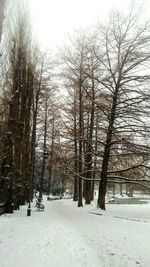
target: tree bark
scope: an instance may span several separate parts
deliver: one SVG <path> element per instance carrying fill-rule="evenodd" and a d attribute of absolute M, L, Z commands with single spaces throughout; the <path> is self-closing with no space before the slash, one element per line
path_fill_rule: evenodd
<path fill-rule="evenodd" d="M 117 103 L 117 99 L 119 86 L 117 83 L 115 90 L 113 94 L 113 98 L 111 111 L 109 124 L 107 134 L 105 146 L 104 150 L 104 154 L 102 162 L 101 180 L 99 186 L 99 190 L 98 201 L 97 206 L 101 208 L 103 210 L 105 210 L 105 198 L 107 186 L 107 175 L 109 159 L 110 152 L 112 139 L 113 133 L 113 128 L 115 120 L 116 111 Z"/>
<path fill-rule="evenodd" d="M 47 143 L 47 111 L 48 107 L 47 98 L 46 96 L 45 106 L 44 117 L 44 136 L 43 151 L 43 155 L 42 168 L 40 181 L 39 196 L 39 201 L 41 201 L 42 200 L 43 188 L 44 177 L 45 173 L 45 169 L 47 154 L 47 145 L 46 147 Z"/>
<path fill-rule="evenodd" d="M 31 175 L 30 179 L 31 187 L 32 187 L 31 192 L 31 199 L 33 199 L 34 182 L 35 178 L 35 166 L 36 148 L 36 143 L 37 121 L 38 110 L 39 100 L 40 96 L 41 88 L 43 73 L 43 59 L 41 63 L 40 75 L 38 85 L 37 91 L 35 90 L 33 97 L 33 125 L 32 129 L 31 146 L 31 162 L 30 175 Z"/>
<path fill-rule="evenodd" d="M 92 97 L 92 101 L 91 108 L 90 117 L 89 134 L 87 146 L 87 178 L 90 179 L 92 178 L 92 163 L 93 165 L 92 157 L 92 153 L 93 147 L 92 149 L 93 134 L 94 124 L 95 106 L 94 102 L 95 100 L 95 93 L 94 89 L 95 89 L 94 79 L 93 68 L 92 69 L 92 85 L 91 89 Z M 92 196 L 92 184 L 90 180 L 89 180 L 87 181 L 86 182 L 86 189 L 85 200 L 85 204 L 91 204 Z"/>
<path fill-rule="evenodd" d="M 77 135 L 77 109 L 76 92 L 74 95 L 74 170 L 76 174 L 78 171 L 78 150 Z M 79 182 L 77 177 L 75 175 L 74 177 L 74 186 L 73 201 L 78 201 L 78 186 Z"/>
<path fill-rule="evenodd" d="M 52 174 L 53 164 L 54 147 L 54 141 L 55 135 L 54 137 L 55 129 L 55 122 L 54 113 L 53 111 L 53 115 L 52 130 L 52 134 L 51 149 L 50 153 L 49 168 L 49 172 L 48 187 L 47 194 L 50 195 L 51 189 Z"/>
<path fill-rule="evenodd" d="M 82 99 L 82 81 L 80 77 L 79 86 L 79 164 L 78 162 L 79 169 L 79 173 L 82 173 L 82 137 L 83 131 L 82 127 L 83 115 L 82 104 L 83 106 Z M 77 179 L 79 180 L 79 194 L 78 203 L 78 207 L 83 207 L 82 196 L 82 180 L 81 178 Z"/>

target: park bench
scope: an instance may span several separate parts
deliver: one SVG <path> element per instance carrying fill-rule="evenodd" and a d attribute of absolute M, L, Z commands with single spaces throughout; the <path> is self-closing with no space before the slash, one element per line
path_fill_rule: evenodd
<path fill-rule="evenodd" d="M 36 203 L 35 207 L 36 207 L 38 211 L 44 211 L 45 206 L 40 202 L 37 200 Z"/>

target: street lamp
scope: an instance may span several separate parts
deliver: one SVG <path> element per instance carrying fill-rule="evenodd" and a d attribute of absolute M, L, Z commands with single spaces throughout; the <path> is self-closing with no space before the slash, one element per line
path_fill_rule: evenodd
<path fill-rule="evenodd" d="M 27 211 L 27 216 L 31 216 L 31 205 L 29 201 Z"/>
<path fill-rule="evenodd" d="M 29 195 L 29 199 L 27 211 L 27 216 L 31 216 L 31 202 L 32 188 L 32 176 L 31 174 L 30 174 L 29 178 L 30 176 L 29 183 L 29 193 L 28 191 Z"/>

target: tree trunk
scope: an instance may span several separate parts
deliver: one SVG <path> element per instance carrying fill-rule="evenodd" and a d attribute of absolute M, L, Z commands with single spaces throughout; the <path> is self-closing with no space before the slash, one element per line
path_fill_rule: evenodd
<path fill-rule="evenodd" d="M 79 84 L 79 164 L 78 162 L 79 169 L 79 173 L 82 173 L 82 137 L 83 131 L 82 127 L 83 115 L 82 104 L 83 106 L 82 99 L 82 82 L 80 79 Z M 82 198 L 82 180 L 81 178 L 77 179 L 79 180 L 79 194 L 78 203 L 78 207 L 83 207 Z"/>
<path fill-rule="evenodd" d="M 94 153 L 95 151 L 94 163 L 93 178 L 92 184 L 91 187 L 91 199 L 92 197 L 91 201 L 92 200 L 94 199 L 94 195 L 95 181 L 94 182 L 96 174 L 97 160 L 97 154 L 96 156 L 97 152 L 97 147 L 98 141 L 97 143 L 98 129 L 98 111 L 96 114 L 96 121 L 95 125 L 96 123 L 95 128 L 96 126 L 95 133 L 95 144 Z"/>
<path fill-rule="evenodd" d="M 77 108 L 76 93 L 74 96 L 74 170 L 76 174 L 78 171 L 78 149 L 77 145 L 78 147 L 77 138 Z M 76 176 L 74 176 L 74 188 L 73 197 L 73 201 L 78 201 L 78 183 L 79 185 L 78 177 Z"/>
<path fill-rule="evenodd" d="M 47 155 L 46 152 L 47 154 L 47 145 L 46 147 L 47 139 L 47 107 L 48 109 L 47 103 L 47 99 L 46 97 L 45 105 L 44 118 L 45 116 L 44 121 L 44 136 L 43 151 L 43 157 L 42 166 L 41 177 L 40 181 L 39 196 L 39 201 L 43 200 L 42 199 L 43 190 L 43 186 L 45 171 L 45 167 Z"/>
<path fill-rule="evenodd" d="M 115 120 L 115 116 L 117 103 L 118 89 L 119 89 L 117 84 L 116 87 L 116 88 L 113 94 L 113 98 L 111 111 L 109 124 L 107 133 L 106 142 L 104 150 L 104 154 L 102 162 L 101 181 L 100 179 L 99 190 L 98 201 L 97 206 L 101 208 L 103 210 L 105 210 L 105 198 L 107 187 L 107 173 L 108 169 L 109 159 L 110 152 L 112 139 L 113 133 L 113 128 Z"/>
<path fill-rule="evenodd" d="M 35 167 L 36 145 L 36 134 L 37 128 L 36 130 L 37 120 L 38 111 L 39 99 L 41 90 L 41 86 L 43 73 L 43 61 L 42 59 L 40 74 L 39 82 L 38 83 L 38 88 L 36 92 L 35 90 L 35 100 L 33 94 L 33 125 L 32 129 L 31 146 L 31 163 L 30 172 L 31 178 L 30 176 L 31 190 L 31 201 L 33 198 L 34 183 L 35 177 Z"/>
<path fill-rule="evenodd" d="M 47 194 L 50 195 L 51 189 L 52 172 L 53 166 L 53 162 L 54 146 L 54 140 L 55 136 L 54 138 L 55 124 L 54 114 L 53 112 L 53 116 L 52 131 L 52 136 L 51 149 L 50 153 L 49 168 L 49 174 L 48 187 Z"/>
<path fill-rule="evenodd" d="M 13 184 L 13 161 L 14 163 L 13 155 L 14 157 L 13 150 L 13 141 L 12 134 L 11 132 L 7 132 L 5 135 L 5 142 L 4 146 L 5 148 L 4 152 L 4 156 L 2 164 L 2 174 L 1 189 L 0 193 L 1 193 L 0 199 L 5 203 L 5 212 L 8 213 L 12 213 L 13 211 L 13 190 L 12 192 Z"/>
<path fill-rule="evenodd" d="M 94 80 L 93 75 L 94 77 L 93 71 L 93 67 L 92 69 L 92 86 L 91 90 L 92 96 L 92 100 L 90 116 L 89 132 L 87 142 L 88 140 L 87 147 L 87 178 L 90 179 L 92 178 L 92 163 L 93 165 L 92 157 L 92 153 L 93 147 L 92 149 L 93 134 L 94 124 L 95 106 L 94 102 L 95 100 L 95 93 L 94 88 L 95 90 Z M 86 189 L 85 200 L 85 204 L 91 204 L 92 196 L 92 184 L 90 180 L 88 181 L 87 179 L 86 184 Z"/>
<path fill-rule="evenodd" d="M 31 195 L 28 193 L 31 193 L 31 186 L 30 179 L 31 173 L 30 175 L 31 168 L 30 170 L 31 164 L 31 156 L 30 158 L 31 152 L 30 133 L 31 128 L 30 126 L 31 110 L 33 95 L 33 76 L 32 69 L 29 68 L 28 73 L 28 79 L 27 88 L 26 105 L 25 122 L 23 138 L 22 147 L 22 158 L 21 171 L 22 191 L 22 202 L 23 202 L 27 201 L 28 203 L 31 199 Z"/>

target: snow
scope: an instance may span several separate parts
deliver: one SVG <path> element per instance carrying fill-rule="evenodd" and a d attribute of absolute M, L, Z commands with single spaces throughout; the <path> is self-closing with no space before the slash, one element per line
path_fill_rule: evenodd
<path fill-rule="evenodd" d="M 22 206 L 21 209 L 13 214 L 7 214 L 0 217 L 0 267 L 78 267 L 139 267 L 148 267 L 150 260 L 149 246 L 150 244 L 150 204 L 132 205 L 121 205 L 107 204 L 107 211 L 102 211 L 95 207 L 95 202 L 91 205 L 87 205 L 82 208 L 77 208 L 77 203 L 67 199 L 68 200 L 45 201 L 45 211 L 38 212 L 33 204 L 31 217 L 27 217 L 27 206 Z"/>

